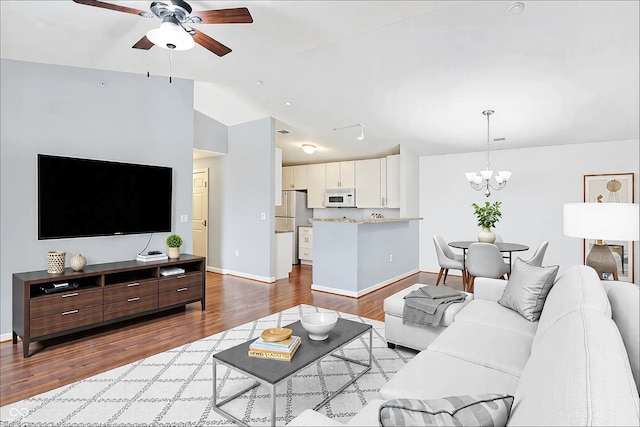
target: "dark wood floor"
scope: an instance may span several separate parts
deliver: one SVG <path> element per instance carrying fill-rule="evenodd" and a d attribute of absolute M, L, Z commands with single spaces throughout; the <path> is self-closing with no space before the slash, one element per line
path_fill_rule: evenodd
<path fill-rule="evenodd" d="M 23 359 L 21 342 L 14 346 L 10 341 L 0 343 L 0 407 L 176 347 L 300 304 L 307 304 L 358 315 L 377 320 L 384 320 L 383 303 L 384 298 L 415 283 L 435 284 L 437 275 L 430 273 L 418 273 L 357 299 L 310 290 L 312 267 L 296 265 L 288 278 L 269 284 L 227 275 L 207 273 L 206 311 L 200 311 L 200 303 L 190 304 L 185 308 L 87 331 L 67 337 L 31 344 L 31 357 Z M 447 285 L 462 291 L 462 281 L 460 276 L 452 276 L 447 279 Z"/>

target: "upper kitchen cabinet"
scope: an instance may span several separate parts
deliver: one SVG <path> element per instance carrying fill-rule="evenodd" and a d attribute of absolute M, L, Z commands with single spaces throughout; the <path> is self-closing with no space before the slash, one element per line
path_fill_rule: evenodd
<path fill-rule="evenodd" d="M 385 207 L 390 208 L 400 208 L 400 155 L 391 155 L 386 157 L 386 188 Z"/>
<path fill-rule="evenodd" d="M 325 189 L 346 188 L 355 188 L 355 161 L 344 161 L 342 162 L 325 163 L 325 170 L 326 174 L 325 179 Z"/>
<path fill-rule="evenodd" d="M 307 165 L 300 165 L 296 166 L 288 166 L 282 168 L 282 190 L 307 190 L 308 186 L 307 169 Z"/>
<path fill-rule="evenodd" d="M 325 169 L 325 163 L 320 164 L 309 164 L 307 167 L 307 208 L 324 208 L 325 194 L 325 176 L 326 178 Z"/>
<path fill-rule="evenodd" d="M 386 170 L 382 173 L 383 162 L 386 167 L 386 159 L 369 159 L 367 160 L 359 160 L 355 161 L 356 189 L 356 208 L 379 208 L 384 207 L 383 193 L 382 176 L 386 174 Z M 384 182 L 385 192 L 386 194 L 386 182 Z"/>

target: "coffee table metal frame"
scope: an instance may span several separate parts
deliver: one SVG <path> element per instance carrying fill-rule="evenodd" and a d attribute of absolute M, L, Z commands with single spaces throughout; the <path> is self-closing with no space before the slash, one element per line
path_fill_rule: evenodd
<path fill-rule="evenodd" d="M 327 356 L 331 356 L 366 367 L 363 370 L 336 391 L 332 393 L 312 409 L 317 410 L 320 408 L 356 381 L 363 375 L 371 369 L 372 363 L 372 334 L 373 328 L 369 324 L 367 329 L 336 347 L 324 353 L 320 353 L 314 358 L 307 363 L 301 366 L 277 382 L 272 383 L 262 379 L 244 369 L 236 367 L 217 359 L 214 353 L 213 358 L 213 410 L 240 425 L 245 426 L 249 425 L 220 407 L 253 389 L 261 384 L 271 388 L 271 425 L 276 426 L 276 386 L 311 365 L 319 362 Z M 217 402 L 217 367 L 218 363 L 222 365 L 239 372 L 248 377 L 255 380 L 253 384 L 221 401 Z M 369 338 L 369 344 L 368 348 L 369 358 L 368 363 L 346 357 L 336 353 L 337 351 L 360 338 L 368 332 Z M 284 327 L 300 326 L 298 321 Z M 301 333 L 298 328 L 294 328 L 294 335 Z M 338 321 L 346 322 L 361 323 L 351 321 L 344 319 Z M 290 362 L 277 361 L 269 361 L 275 363 L 288 363 Z M 242 343 L 235 347 L 246 345 L 248 343 Z M 252 339 L 247 342 L 253 342 L 256 339 Z M 304 343 L 306 337 L 302 337 Z"/>

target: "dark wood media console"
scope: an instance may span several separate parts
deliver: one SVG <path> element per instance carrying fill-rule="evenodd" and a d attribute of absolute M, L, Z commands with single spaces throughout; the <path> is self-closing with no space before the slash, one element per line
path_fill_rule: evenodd
<path fill-rule="evenodd" d="M 179 259 L 151 262 L 126 261 L 91 265 L 87 265 L 80 273 L 68 268 L 61 274 L 50 274 L 45 270 L 13 274 L 13 345 L 19 336 L 23 343 L 23 357 L 29 357 L 29 346 L 31 342 L 52 338 L 173 308 L 197 301 L 201 301 L 201 309 L 205 310 L 205 258 L 182 254 Z M 47 294 L 41 288 L 62 283 L 77 284 L 77 288 Z M 164 267 L 179 267 L 186 271 L 182 274 L 162 276 L 159 271 Z"/>

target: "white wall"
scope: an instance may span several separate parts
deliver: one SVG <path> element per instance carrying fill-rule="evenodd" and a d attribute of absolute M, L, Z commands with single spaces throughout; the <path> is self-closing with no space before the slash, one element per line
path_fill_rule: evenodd
<path fill-rule="evenodd" d="M 635 173 L 635 203 L 639 202 L 639 140 L 635 140 L 494 151 L 491 152 L 491 165 L 494 170 L 510 170 L 514 173 L 506 188 L 491 195 L 488 200 L 481 192 L 474 191 L 465 180 L 464 172 L 484 170 L 487 152 L 438 156 L 420 157 L 420 214 L 424 219 L 420 225 L 420 270 L 437 272 L 439 268 L 432 238 L 433 234 L 441 234 L 447 241 L 460 240 L 476 240 L 478 231 L 471 203 L 502 201 L 502 218 L 494 230 L 508 242 L 522 243 L 531 247 L 530 251 L 521 253 L 523 258 L 531 256 L 540 243 L 545 240 L 550 241 L 543 265 L 560 265 L 560 273 L 573 265 L 583 263 L 583 240 L 563 236 L 562 203 L 583 201 L 583 176 L 587 174 Z M 635 284 L 640 282 L 638 241 L 635 245 Z"/>
<path fill-rule="evenodd" d="M 50 250 L 63 250 L 67 252 L 67 262 L 74 253 L 82 253 L 90 264 L 134 259 L 147 243 L 150 234 L 50 240 L 37 240 L 37 213 L 36 154 L 42 153 L 165 166 L 173 167 L 173 230 L 184 238 L 183 252 L 190 252 L 192 248 L 191 218 L 193 123 L 193 82 L 176 78 L 170 85 L 165 78 L 23 62 L 2 59 L 0 85 L 1 100 L 0 117 L 1 210 L 0 219 L 0 333 L 4 339 L 11 331 L 12 273 L 47 269 L 46 253 Z M 165 239 L 168 233 L 154 234 L 149 248 L 166 250 Z M 60 191 L 73 191 L 73 182 L 60 182 Z M 179 223 L 181 214 L 188 214 L 188 223 Z"/>

